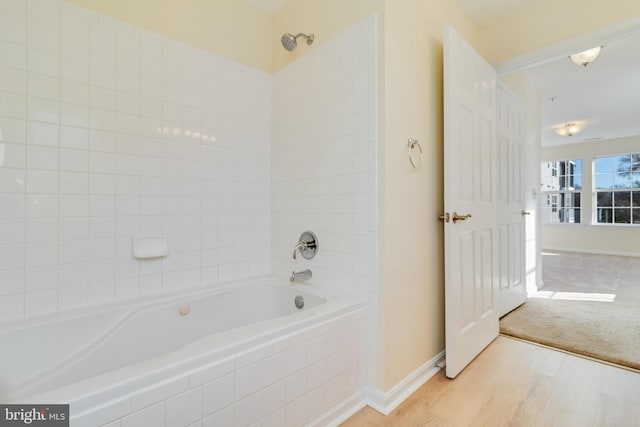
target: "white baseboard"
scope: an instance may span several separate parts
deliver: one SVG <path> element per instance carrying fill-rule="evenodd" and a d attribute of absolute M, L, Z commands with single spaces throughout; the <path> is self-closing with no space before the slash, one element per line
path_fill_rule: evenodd
<path fill-rule="evenodd" d="M 600 255 L 620 256 L 631 257 L 640 257 L 640 252 L 609 251 L 580 248 L 572 248 L 550 247 L 541 248 L 541 252 L 548 251 L 569 252 L 589 254 Z"/>
<path fill-rule="evenodd" d="M 365 388 L 353 394 L 314 420 L 305 425 L 314 427 L 337 426 L 345 421 L 367 405 L 366 394 Z"/>
<path fill-rule="evenodd" d="M 435 365 L 445 357 L 445 351 L 443 350 L 416 370 L 406 377 L 399 383 L 386 393 L 375 390 L 364 388 L 360 391 L 353 394 L 316 419 L 306 425 L 315 427 L 328 426 L 337 426 L 349 418 L 367 405 L 384 415 L 388 415 L 413 393 L 433 376 L 441 370 Z"/>
<path fill-rule="evenodd" d="M 381 392 L 377 390 L 369 390 L 367 402 L 368 406 L 387 416 L 414 392 L 436 374 L 441 370 L 436 365 L 437 362 L 444 358 L 445 352 L 444 350 L 406 377 L 399 383 L 386 393 Z"/>

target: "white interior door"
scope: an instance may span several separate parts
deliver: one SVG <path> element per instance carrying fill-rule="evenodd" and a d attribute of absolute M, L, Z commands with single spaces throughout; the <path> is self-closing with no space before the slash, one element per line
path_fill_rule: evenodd
<path fill-rule="evenodd" d="M 446 341 L 446 376 L 452 379 L 498 335 L 498 258 L 496 156 L 496 71 L 449 26 L 444 33 L 444 166 L 445 214 L 450 214 L 450 221 L 445 223 L 445 301 Z"/>
<path fill-rule="evenodd" d="M 524 140 L 523 117 L 523 107 L 519 99 L 506 88 L 498 82 L 497 93 L 497 121 L 496 125 L 497 135 L 498 167 L 498 211 L 499 271 L 499 316 L 503 316 L 525 302 L 527 297 L 525 274 L 525 221 L 529 216 L 529 212 L 525 211 L 522 159 Z"/>

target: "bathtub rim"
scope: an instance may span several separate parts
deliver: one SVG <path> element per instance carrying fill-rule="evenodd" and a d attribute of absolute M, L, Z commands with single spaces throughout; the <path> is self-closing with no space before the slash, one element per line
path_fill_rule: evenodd
<path fill-rule="evenodd" d="M 208 286 L 182 290 L 154 297 L 151 301 L 138 299 L 106 304 L 96 311 L 85 308 L 11 323 L 11 328 L 0 328 L 0 333 L 33 327 L 46 323 L 67 321 L 110 311 L 120 312 L 120 316 L 113 321 L 119 324 L 137 312 L 137 308 L 147 309 L 180 304 L 201 296 L 211 296 L 241 288 L 258 285 L 270 285 L 288 288 L 294 286 L 302 291 L 323 298 L 325 302 L 308 310 L 277 317 L 266 322 L 268 329 L 261 323 L 250 324 L 195 340 L 172 352 L 160 355 L 64 386 L 44 392 L 27 395 L 12 393 L 11 402 L 38 401 L 73 403 L 76 412 L 84 412 L 107 401 L 113 401 L 124 394 L 133 395 L 148 387 L 163 383 L 186 372 L 196 372 L 238 354 L 306 328 L 350 313 L 366 306 L 365 300 L 346 294 L 340 294 L 335 289 L 316 285 L 312 283 L 289 285 L 279 277 L 270 274 L 257 277 Z"/>
<path fill-rule="evenodd" d="M 316 284 L 312 282 L 301 284 L 290 285 L 285 277 L 274 275 L 260 275 L 238 280 L 231 280 L 175 290 L 161 294 L 140 296 L 134 298 L 94 305 L 19 319 L 4 322 L 0 322 L 0 336 L 5 333 L 36 326 L 46 323 L 52 323 L 80 318 L 87 316 L 99 314 L 110 311 L 124 311 L 124 318 L 130 314 L 128 310 L 143 306 L 147 309 L 171 303 L 180 303 L 191 298 L 224 292 L 240 287 L 246 287 L 260 283 L 267 283 L 287 287 L 298 287 L 304 291 L 325 299 L 329 302 L 332 298 L 341 298 L 344 294 L 330 287 Z"/>
<path fill-rule="evenodd" d="M 250 293 L 256 291 L 260 288 L 267 288 L 293 295 L 300 295 L 317 298 L 318 302 L 315 304 L 323 305 L 327 303 L 327 299 L 300 287 L 294 288 L 284 285 L 272 278 L 266 278 L 261 282 L 256 280 L 240 281 L 222 289 L 212 289 L 202 293 L 179 293 L 178 298 L 140 304 L 128 309 L 118 307 L 113 310 L 116 314 L 106 329 L 92 339 L 84 342 L 73 351 L 56 363 L 37 373 L 26 377 L 13 388 L 9 388 L 3 395 L 12 400 L 44 392 L 38 390 L 39 384 L 46 383 L 48 373 L 63 370 L 73 369 L 73 365 L 81 361 L 97 346 L 114 335 L 127 322 L 138 315 L 159 310 L 163 312 L 169 309 L 196 304 L 201 300 L 214 299 L 219 295 L 224 295 L 228 293 L 243 292 L 248 288 Z M 223 330 L 218 332 L 212 332 L 208 335 L 202 336 L 184 344 L 174 350 L 151 356 L 152 358 L 177 351 L 186 346 L 193 346 L 200 341 L 217 334 L 227 332 Z M 59 320 L 59 327 L 54 322 L 42 323 L 49 328 L 53 325 L 59 329 L 66 327 L 76 319 Z M 96 313 L 92 313 L 78 319 L 82 320 L 107 315 L 110 311 L 103 311 Z M 309 312 L 314 309 L 313 305 L 303 311 Z M 65 386 L 59 386 L 50 390 L 58 389 Z M 116 368 L 106 372 L 114 371 L 120 368 Z M 33 329 L 39 328 L 36 324 Z M 135 364 L 141 361 L 136 361 L 131 364 Z M 87 378 L 101 375 L 97 374 Z M 278 317 L 288 316 L 284 314 Z M 306 314 L 302 317 L 310 315 Z"/>
<path fill-rule="evenodd" d="M 308 329 L 343 318 L 348 318 L 359 311 L 361 319 L 366 317 L 366 307 L 362 300 L 352 300 L 345 304 L 327 303 L 334 307 L 326 307 L 326 312 L 307 317 L 293 324 L 289 319 L 303 313 L 297 313 L 276 318 L 287 323 L 284 327 L 273 329 L 261 335 L 248 335 L 245 340 L 214 349 L 204 343 L 202 348 L 195 352 L 188 345 L 174 352 L 162 355 L 120 368 L 67 386 L 26 397 L 27 401 L 57 402 L 71 405 L 71 419 L 83 416 L 102 406 L 108 405 L 121 400 L 131 398 L 150 390 L 178 381 L 183 377 L 189 378 L 194 374 L 205 371 L 219 364 L 233 361 L 237 356 L 257 350 L 276 341 L 285 341 L 290 337 L 302 331 L 306 334 Z M 253 324 L 230 330 L 234 334 L 247 334 L 247 331 L 263 325 Z M 26 399 L 19 399 L 12 403 L 17 403 Z M 188 358 L 184 359 L 190 352 L 194 352 Z"/>

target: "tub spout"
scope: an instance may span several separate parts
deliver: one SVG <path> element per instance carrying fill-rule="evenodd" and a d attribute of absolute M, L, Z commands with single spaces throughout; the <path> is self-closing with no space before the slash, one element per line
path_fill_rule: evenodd
<path fill-rule="evenodd" d="M 298 251 L 302 251 L 308 247 L 308 246 L 307 242 L 301 241 L 299 241 L 294 248 L 293 253 L 293 259 L 296 260 L 297 258 L 297 253 Z"/>
<path fill-rule="evenodd" d="M 292 271 L 290 278 L 290 283 L 293 284 L 298 281 L 301 282 L 310 280 L 312 277 L 312 271 L 309 269 L 308 269 L 300 271 L 296 272 L 297 271 Z"/>

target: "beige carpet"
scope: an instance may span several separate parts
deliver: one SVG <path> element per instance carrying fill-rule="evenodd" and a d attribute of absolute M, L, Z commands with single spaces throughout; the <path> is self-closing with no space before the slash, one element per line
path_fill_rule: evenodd
<path fill-rule="evenodd" d="M 545 252 L 543 256 L 543 276 L 546 287 L 526 303 L 500 320 L 500 333 L 640 370 L 640 258 L 616 257 L 608 256 Z"/>

